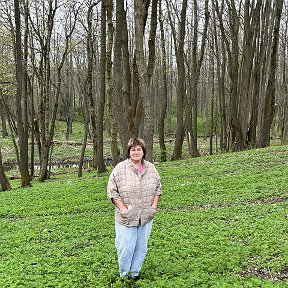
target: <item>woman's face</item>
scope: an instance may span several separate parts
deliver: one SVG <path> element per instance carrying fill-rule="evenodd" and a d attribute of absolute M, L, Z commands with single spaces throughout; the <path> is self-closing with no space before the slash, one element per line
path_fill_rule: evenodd
<path fill-rule="evenodd" d="M 137 146 L 132 146 L 130 150 L 130 157 L 133 162 L 137 162 L 142 161 L 143 155 L 144 155 L 142 147 L 139 145 L 135 145 Z"/>

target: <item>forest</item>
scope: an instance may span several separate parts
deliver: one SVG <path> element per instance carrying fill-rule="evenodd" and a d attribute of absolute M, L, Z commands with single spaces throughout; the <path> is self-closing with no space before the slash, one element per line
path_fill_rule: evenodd
<path fill-rule="evenodd" d="M 287 144 L 288 122 L 287 66 L 288 8 L 284 1 L 238 0 L 176 0 L 97 0 L 5 0 L 0 3 L 0 110 L 1 117 L 0 168 L 1 191 L 9 190 L 11 186 L 4 170 L 6 153 L 2 153 L 6 138 L 13 143 L 13 153 L 18 164 L 22 187 L 30 186 L 34 175 L 34 164 L 40 165 L 38 179 L 43 182 L 50 177 L 49 168 L 57 138 L 57 127 L 64 124 L 65 141 L 74 141 L 73 132 L 75 125 L 81 124 L 81 133 L 77 175 L 81 177 L 88 144 L 92 147 L 91 160 L 93 168 L 100 173 L 107 171 L 107 163 L 104 149 L 108 149 L 113 165 L 123 159 L 128 138 L 140 136 L 147 144 L 147 160 L 154 161 L 156 149 L 161 162 L 182 159 L 184 154 L 194 158 L 207 154 L 234 152 L 270 146 L 272 140 L 281 145 Z M 199 143 L 205 139 L 206 151 L 200 150 Z M 167 151 L 167 143 L 172 143 L 173 149 Z"/>

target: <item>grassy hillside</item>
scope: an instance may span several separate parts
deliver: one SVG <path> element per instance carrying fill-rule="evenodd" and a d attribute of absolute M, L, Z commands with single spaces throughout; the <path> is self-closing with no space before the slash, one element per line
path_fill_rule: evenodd
<path fill-rule="evenodd" d="M 204 156 L 199 158 L 156 165 L 162 177 L 164 195 L 160 202 L 149 244 L 149 252 L 142 269 L 143 280 L 138 281 L 136 287 L 288 287 L 288 187 L 287 183 L 288 167 L 288 146 L 211 156 Z M 0 239 L 1 243 L 0 256 L 0 287 L 126 287 L 130 285 L 119 282 L 116 252 L 114 246 L 114 219 L 113 208 L 106 198 L 106 185 L 109 175 L 99 176 L 92 172 L 79 179 L 74 175 L 60 175 L 44 183 L 34 182 L 31 189 L 18 189 L 0 194 Z"/>

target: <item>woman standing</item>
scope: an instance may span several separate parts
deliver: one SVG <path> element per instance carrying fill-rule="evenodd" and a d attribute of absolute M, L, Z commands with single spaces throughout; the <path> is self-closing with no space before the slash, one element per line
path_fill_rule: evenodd
<path fill-rule="evenodd" d="M 117 251 L 120 277 L 131 277 L 135 280 L 139 280 L 139 273 L 146 255 L 148 241 L 152 227 L 153 218 L 156 213 L 158 200 L 161 194 L 161 186 L 159 174 L 153 164 L 145 160 L 146 148 L 145 142 L 141 138 L 129 139 L 127 150 L 127 159 L 117 164 L 110 175 L 108 184 L 107 193 L 109 198 L 115 206 L 115 228 L 116 236 L 115 243 Z"/>

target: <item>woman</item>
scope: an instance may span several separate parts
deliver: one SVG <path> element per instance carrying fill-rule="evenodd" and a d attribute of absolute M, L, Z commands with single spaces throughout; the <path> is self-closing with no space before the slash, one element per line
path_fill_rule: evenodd
<path fill-rule="evenodd" d="M 146 148 L 145 142 L 141 138 L 129 139 L 127 149 L 127 159 L 117 164 L 110 175 L 107 190 L 108 197 L 115 206 L 115 229 L 116 235 L 115 244 L 117 251 L 120 277 L 130 277 L 135 280 L 139 280 L 139 273 L 145 257 L 147 253 L 147 245 L 152 227 L 153 218 L 157 209 L 157 205 L 161 192 L 160 176 L 153 164 L 145 160 Z"/>

